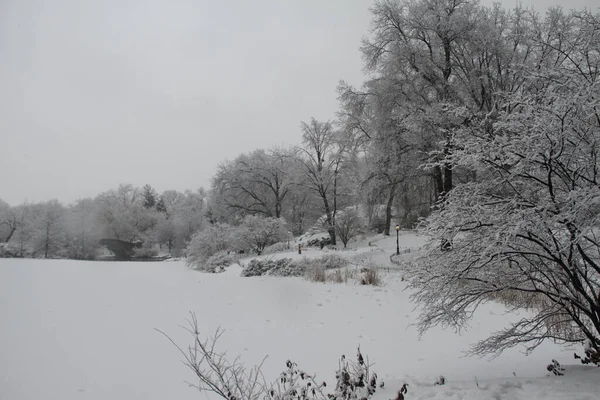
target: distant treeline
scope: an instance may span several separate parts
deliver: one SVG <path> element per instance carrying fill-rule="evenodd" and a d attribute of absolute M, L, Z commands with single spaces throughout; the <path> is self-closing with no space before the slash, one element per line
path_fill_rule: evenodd
<path fill-rule="evenodd" d="M 69 205 L 64 205 L 56 200 L 39 203 L 26 203 L 13 207 L 0 200 L 0 240 L 2 255 L 6 257 L 31 257 L 87 259 L 95 259 L 103 247 L 100 243 L 101 239 L 108 238 L 141 243 L 141 247 L 134 250 L 138 256 L 150 256 L 156 254 L 156 245 L 160 246 L 173 255 L 178 255 L 190 240 L 193 234 L 205 224 L 206 194 L 202 188 L 194 192 L 190 191 L 182 192 L 168 190 L 159 195 L 151 186 L 147 185 L 142 188 L 137 188 L 130 185 L 121 185 L 117 188 L 100 194 L 94 198 L 81 199 Z"/>

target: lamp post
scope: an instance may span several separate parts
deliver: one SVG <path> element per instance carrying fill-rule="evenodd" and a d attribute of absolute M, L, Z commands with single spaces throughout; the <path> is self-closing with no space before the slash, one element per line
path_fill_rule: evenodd
<path fill-rule="evenodd" d="M 397 239 L 396 242 L 397 246 L 396 251 L 396 255 L 398 255 L 400 254 L 399 249 L 399 234 L 400 226 L 397 224 L 395 227 L 397 235 Z"/>

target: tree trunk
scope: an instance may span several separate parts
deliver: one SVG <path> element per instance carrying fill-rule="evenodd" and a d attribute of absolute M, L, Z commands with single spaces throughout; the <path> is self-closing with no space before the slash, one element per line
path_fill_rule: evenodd
<path fill-rule="evenodd" d="M 20 229 L 19 241 L 20 249 L 19 254 L 20 258 L 23 258 L 24 254 L 24 242 L 25 242 L 24 238 L 24 234 L 22 230 L 23 229 L 22 225 Z"/>
<path fill-rule="evenodd" d="M 338 184 L 338 172 L 337 167 L 334 173 L 334 178 L 333 201 L 333 210 L 331 220 L 330 236 L 332 245 L 336 245 L 336 234 L 335 230 L 336 226 L 336 218 L 338 205 L 337 204 L 338 194 L 337 190 Z M 333 232 L 333 237 L 332 235 Z"/>
<path fill-rule="evenodd" d="M 280 218 L 281 216 L 281 211 L 282 207 L 281 200 L 278 198 L 276 198 L 275 211 L 275 216 L 276 218 Z"/>
<path fill-rule="evenodd" d="M 325 190 L 321 186 L 320 192 L 323 202 L 326 215 L 327 228 L 330 238 L 332 245 L 336 245 L 336 240 L 335 225 L 334 216 L 330 208 L 329 202 L 327 198 Z"/>
<path fill-rule="evenodd" d="M 390 187 L 390 190 L 386 206 L 386 216 L 384 230 L 384 235 L 389 236 L 390 236 L 391 223 L 392 215 L 392 207 L 395 196 L 396 189 L 396 185 L 395 184 Z"/>
<path fill-rule="evenodd" d="M 408 223 L 407 222 L 409 218 L 410 210 L 412 209 L 410 201 L 408 196 L 407 193 L 406 187 L 403 188 L 402 202 L 402 206 L 404 210 L 404 223 Z"/>
<path fill-rule="evenodd" d="M 85 234 L 86 233 L 82 232 L 82 258 L 84 259 L 86 258 L 85 245 Z"/>
<path fill-rule="evenodd" d="M 451 190 L 453 186 L 453 172 L 451 168 L 448 164 L 445 164 L 444 167 L 443 191 L 444 195 L 448 194 Z"/>
<path fill-rule="evenodd" d="M 368 195 L 367 199 L 367 203 L 366 205 L 367 209 L 368 223 L 368 227 L 372 227 L 374 213 L 375 211 L 375 203 L 373 200 L 371 195 Z"/>
<path fill-rule="evenodd" d="M 8 235 L 4 241 L 6 243 L 8 243 L 11 238 L 16 230 L 16 226 L 13 226 L 11 229 L 11 230 Z"/>
<path fill-rule="evenodd" d="M 336 245 L 336 236 L 335 227 L 331 226 L 329 227 L 328 228 L 328 233 L 331 241 L 331 245 Z"/>
<path fill-rule="evenodd" d="M 436 203 L 440 200 L 442 195 L 444 191 L 444 182 L 443 180 L 441 167 L 436 165 L 433 169 L 434 191 L 434 202 Z"/>
<path fill-rule="evenodd" d="M 46 229 L 45 247 L 45 252 L 44 257 L 47 258 L 48 258 L 49 242 L 49 226 L 47 226 Z"/>

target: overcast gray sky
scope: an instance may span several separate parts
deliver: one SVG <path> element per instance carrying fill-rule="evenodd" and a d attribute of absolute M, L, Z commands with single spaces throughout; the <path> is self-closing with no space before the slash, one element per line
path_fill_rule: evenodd
<path fill-rule="evenodd" d="M 12 204 L 56 198 L 66 203 L 116 187 L 119 183 L 152 184 L 157 190 L 208 187 L 218 163 L 252 149 L 299 143 L 301 120 L 332 118 L 337 108 L 336 87 L 340 78 L 357 85 L 363 81 L 360 40 L 368 31 L 371 1 L 347 0 L 103 0 L 0 0 L 0 198 Z M 572 0 L 566 7 L 597 7 L 596 0 Z M 561 4 L 555 0 L 531 0 L 523 4 Z"/>

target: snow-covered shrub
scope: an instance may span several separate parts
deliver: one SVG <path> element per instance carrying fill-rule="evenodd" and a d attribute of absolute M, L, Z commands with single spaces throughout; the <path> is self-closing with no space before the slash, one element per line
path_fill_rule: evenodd
<path fill-rule="evenodd" d="M 553 359 L 551 364 L 547 364 L 547 370 L 557 376 L 561 376 L 564 375 L 565 370 L 557 360 Z"/>
<path fill-rule="evenodd" d="M 591 363 L 600 366 L 600 352 L 593 348 L 591 343 L 589 340 L 585 342 L 584 351 L 585 356 L 583 358 L 575 353 L 574 356 L 575 359 L 580 359 L 582 364 L 589 364 Z"/>
<path fill-rule="evenodd" d="M 327 254 L 315 260 L 317 262 L 324 266 L 325 269 L 338 269 L 343 267 L 347 265 L 348 261 L 344 258 L 338 255 L 334 254 Z"/>
<path fill-rule="evenodd" d="M 274 244 L 267 247 L 263 250 L 262 254 L 273 254 L 281 252 L 285 252 L 289 250 L 291 248 L 288 242 L 284 242 L 279 242 Z"/>
<path fill-rule="evenodd" d="M 227 250 L 231 245 L 234 228 L 227 224 L 222 224 L 218 223 L 208 227 L 192 236 L 186 250 L 187 257 L 186 262 L 188 266 L 200 267 L 209 257 L 218 252 Z"/>
<path fill-rule="evenodd" d="M 15 243 L 0 243 L 0 257 L 3 258 L 14 258 L 21 257 L 21 249 L 19 245 Z M 28 251 L 23 255 L 27 256 L 30 256 L 32 252 Z"/>
<path fill-rule="evenodd" d="M 263 276 L 269 269 L 273 267 L 271 260 L 260 260 L 254 259 L 249 262 L 247 266 L 244 267 L 241 273 L 242 278 L 243 277 Z"/>
<path fill-rule="evenodd" d="M 265 248 L 278 242 L 284 241 L 290 239 L 290 234 L 284 219 L 280 218 L 265 218 L 249 215 L 244 220 L 241 226 L 235 229 L 234 233 L 236 240 L 236 246 L 246 249 L 249 248 L 261 255 Z"/>
<path fill-rule="evenodd" d="M 276 261 L 274 267 L 267 272 L 267 275 L 273 276 L 286 277 L 300 277 L 304 275 L 304 271 L 303 267 L 293 260 L 289 258 L 287 258 Z"/>
<path fill-rule="evenodd" d="M 354 277 L 352 271 L 342 267 L 346 265 L 347 261 L 343 258 L 336 255 L 326 255 L 315 259 L 305 258 L 294 260 L 290 258 L 285 258 L 277 260 L 265 259 L 253 259 L 249 263 L 243 270 L 241 276 L 246 277 L 267 275 L 271 276 L 290 277 L 304 277 L 309 280 L 319 282 L 346 282 Z"/>
<path fill-rule="evenodd" d="M 407 392 L 407 387 L 410 386 L 406 383 L 404 383 L 401 388 L 402 389 L 398 390 L 396 396 L 393 400 L 405 400 L 405 398 L 404 394 L 408 393 Z"/>
<path fill-rule="evenodd" d="M 377 374 L 371 371 L 367 357 L 366 361 L 358 348 L 356 363 L 347 361 L 345 355 L 341 357 L 336 374 L 336 386 L 334 392 L 326 394 L 324 391 L 327 386 L 325 382 L 319 382 L 314 375 L 309 374 L 299 368 L 297 364 L 290 360 L 286 360 L 286 369 L 270 385 L 262 373 L 262 363 L 251 368 L 246 367 L 238 356 L 231 361 L 224 352 L 217 351 L 216 343 L 223 333 L 220 327 L 211 338 L 205 339 L 201 337 L 196 315 L 192 313 L 185 330 L 193 337 L 194 346 L 179 347 L 165 332 L 160 331 L 179 351 L 184 358 L 184 364 L 193 372 L 198 383 L 194 386 L 200 390 L 211 392 L 226 400 L 369 400 L 379 387 L 383 387 L 383 381 L 378 381 Z"/>
<path fill-rule="evenodd" d="M 324 400 L 328 397 L 323 393 L 323 389 L 327 386 L 325 382 L 317 383 L 314 376 L 307 373 L 299 369 L 296 363 L 290 360 L 286 360 L 286 369 L 281 373 L 279 377 L 267 390 L 267 398 L 273 400 Z"/>
<path fill-rule="evenodd" d="M 238 262 L 240 257 L 238 255 L 231 253 L 229 254 L 225 251 L 221 251 L 216 253 L 211 256 L 205 261 L 201 263 L 194 265 L 194 268 L 199 271 L 213 273 L 219 273 L 224 271 L 229 266 Z"/>
<path fill-rule="evenodd" d="M 292 260 L 288 258 L 276 260 L 264 259 L 260 260 L 256 259 L 251 260 L 247 266 L 242 270 L 241 276 L 244 277 L 261 276 L 267 274 L 270 270 L 282 271 L 286 270 L 292 262 Z"/>
<path fill-rule="evenodd" d="M 331 244 L 331 239 L 328 237 L 318 237 L 320 238 L 315 238 L 308 241 L 307 241 L 306 245 L 310 247 L 315 246 L 319 246 L 321 249 Z"/>
<path fill-rule="evenodd" d="M 329 395 L 331 399 L 341 400 L 344 399 L 368 399 L 376 392 L 377 386 L 377 374 L 369 370 L 370 366 L 363 357 L 359 347 L 357 353 L 357 363 L 348 361 L 343 354 L 339 362 L 339 367 L 336 373 L 336 387 L 333 395 Z"/>

